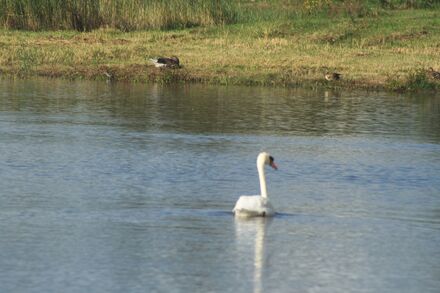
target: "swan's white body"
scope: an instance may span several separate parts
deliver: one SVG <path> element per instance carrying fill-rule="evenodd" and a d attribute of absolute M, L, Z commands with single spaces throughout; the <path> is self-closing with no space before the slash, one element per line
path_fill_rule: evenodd
<path fill-rule="evenodd" d="M 236 216 L 243 217 L 258 217 L 273 216 L 275 212 L 274 208 L 268 200 L 268 199 L 263 197 L 259 195 L 253 195 L 249 196 L 242 196 L 238 199 L 233 211 Z"/>
<path fill-rule="evenodd" d="M 260 185 L 261 195 L 245 196 L 241 196 L 237 201 L 235 206 L 233 210 L 236 216 L 245 217 L 271 216 L 275 214 L 275 211 L 272 205 L 269 201 L 267 194 L 267 189 L 264 169 L 264 165 L 267 164 L 275 169 L 277 168 L 273 161 L 273 159 L 267 152 L 263 152 L 258 155 L 257 160 L 257 168 L 259 177 Z"/>

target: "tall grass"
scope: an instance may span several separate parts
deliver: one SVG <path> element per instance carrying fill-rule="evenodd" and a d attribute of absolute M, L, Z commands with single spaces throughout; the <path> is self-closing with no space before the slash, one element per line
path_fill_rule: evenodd
<path fill-rule="evenodd" d="M 44 30 L 74 29 L 80 31 L 89 31 L 97 28 L 106 27 L 118 28 L 125 31 L 144 29 L 163 29 L 213 25 L 232 23 L 236 20 L 234 1 L 229 0 L 108 0 L 0 0 L 0 26 L 9 29 Z"/>
<path fill-rule="evenodd" d="M 198 26 L 207 26 L 240 22 L 256 23 L 262 21 L 270 21 L 303 17 L 307 18 L 311 15 L 326 17 L 348 16 L 353 18 L 378 15 L 382 10 L 397 9 L 428 8 L 440 8 L 440 0 L 284 0 L 0 0 L 0 28 L 30 30 L 49 30 L 72 29 L 80 31 L 90 31 L 94 29 L 106 27 L 129 31 L 147 29 L 167 29 L 184 28 Z"/>
<path fill-rule="evenodd" d="M 378 2 L 385 8 L 397 9 L 420 8 L 438 8 L 440 5 L 440 0 L 376 0 L 376 2 Z"/>

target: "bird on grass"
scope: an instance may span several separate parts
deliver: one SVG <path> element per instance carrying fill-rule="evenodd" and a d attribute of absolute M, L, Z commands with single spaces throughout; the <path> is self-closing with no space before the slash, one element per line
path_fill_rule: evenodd
<path fill-rule="evenodd" d="M 179 68 L 180 66 L 180 62 L 178 58 L 179 57 L 173 56 L 169 58 L 167 57 L 150 58 L 150 60 L 154 65 L 155 67 L 162 68 L 162 67 L 169 68 Z"/>
<path fill-rule="evenodd" d="M 342 76 L 342 74 L 334 72 L 332 73 L 327 72 L 325 75 L 325 79 L 328 81 L 340 80 Z"/>
<path fill-rule="evenodd" d="M 106 77 L 106 80 L 109 84 L 109 82 L 113 82 L 115 80 L 115 76 L 107 71 L 105 70 L 104 69 L 103 73 Z"/>
<path fill-rule="evenodd" d="M 436 71 L 431 67 L 428 70 L 428 72 L 433 79 L 435 79 L 440 80 L 440 72 Z"/>

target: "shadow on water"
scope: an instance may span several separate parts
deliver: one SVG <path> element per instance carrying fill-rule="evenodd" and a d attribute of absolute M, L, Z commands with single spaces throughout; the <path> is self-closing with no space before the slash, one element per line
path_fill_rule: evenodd
<path fill-rule="evenodd" d="M 196 214 L 198 214 L 203 216 L 212 217 L 220 217 L 224 216 L 233 217 L 238 221 L 260 221 L 259 218 L 266 219 L 263 221 L 270 222 L 276 219 L 292 218 L 296 216 L 295 214 L 279 212 L 277 212 L 271 217 L 253 217 L 245 218 L 235 217 L 235 215 L 232 211 L 210 210 L 202 209 L 204 210 L 191 210 Z"/>

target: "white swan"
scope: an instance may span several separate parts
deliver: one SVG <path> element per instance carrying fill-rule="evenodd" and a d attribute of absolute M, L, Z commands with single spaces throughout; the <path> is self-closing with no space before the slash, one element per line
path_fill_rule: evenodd
<path fill-rule="evenodd" d="M 267 194 L 266 180 L 265 178 L 264 165 L 268 165 L 275 169 L 276 171 L 277 167 L 274 162 L 274 158 L 264 151 L 258 155 L 257 160 L 257 168 L 259 176 L 261 195 L 249 196 L 240 196 L 233 210 L 236 216 L 246 217 L 265 216 L 272 216 L 275 212 L 273 207 L 269 201 Z"/>

